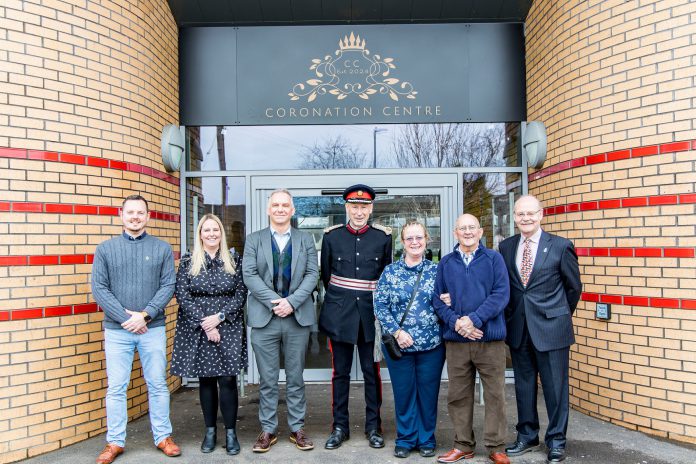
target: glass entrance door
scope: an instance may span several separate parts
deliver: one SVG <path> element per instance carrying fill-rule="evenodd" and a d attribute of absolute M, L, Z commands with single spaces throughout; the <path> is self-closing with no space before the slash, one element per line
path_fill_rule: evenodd
<path fill-rule="evenodd" d="M 428 257 L 436 262 L 454 246 L 451 231 L 459 208 L 456 203 L 457 175 L 451 174 L 414 175 L 366 174 L 356 175 L 280 176 L 251 176 L 249 197 L 249 222 L 252 232 L 268 226 L 266 207 L 270 193 L 277 188 L 286 188 L 293 194 L 296 212 L 292 222 L 293 227 L 309 232 L 313 237 L 316 247 L 320 251 L 324 228 L 346 222 L 344 203 L 340 193 L 345 187 L 359 182 L 368 184 L 379 192 L 374 204 L 371 222 L 391 227 L 395 261 L 404 252 L 398 239 L 400 228 L 408 219 L 415 218 L 427 224 L 431 238 L 428 249 Z M 305 381 L 327 381 L 331 379 L 331 361 L 327 337 L 314 326 L 311 330 L 310 341 L 306 360 Z M 317 319 L 321 309 L 324 291 L 319 281 L 314 296 Z M 250 349 L 250 382 L 255 383 L 258 377 L 253 353 Z M 352 372 L 352 380 L 361 380 L 361 373 L 356 352 Z M 389 378 L 386 365 L 382 365 L 382 378 Z"/>

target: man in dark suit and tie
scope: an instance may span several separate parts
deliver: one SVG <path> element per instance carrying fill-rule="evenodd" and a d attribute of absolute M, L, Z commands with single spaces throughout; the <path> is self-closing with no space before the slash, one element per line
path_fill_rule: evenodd
<path fill-rule="evenodd" d="M 244 247 L 243 278 L 249 292 L 247 307 L 248 324 L 251 328 L 251 341 L 260 377 L 259 419 L 263 428 L 252 449 L 256 453 L 267 452 L 277 441 L 278 420 L 277 416 L 280 355 L 284 351 L 284 364 L 287 384 L 286 389 L 288 424 L 290 431 L 289 439 L 301 451 L 311 450 L 314 446 L 304 430 L 306 402 L 303 374 L 311 326 L 316 323 L 316 314 L 312 294 L 319 277 L 317 253 L 314 241 L 310 234 L 291 227 L 291 219 L 295 211 L 292 198 L 288 190 L 278 189 L 270 195 L 267 211 L 271 225 L 248 236 Z"/>
<path fill-rule="evenodd" d="M 537 448 L 539 441 L 539 421 L 537 409 L 537 374 L 540 377 L 549 419 L 545 440 L 548 450 L 547 463 L 564 461 L 569 410 L 569 394 L 568 379 L 570 346 L 575 342 L 573 330 L 572 315 L 580 298 L 582 287 L 577 256 L 573 245 L 569 240 L 543 231 L 540 226 L 543 215 L 541 203 L 532 195 L 524 195 L 515 202 L 514 219 L 520 233 L 501 242 L 499 248 L 507 266 L 510 280 L 510 300 L 505 312 L 507 327 L 506 341 L 510 348 L 514 372 L 518 416 L 516 442 L 505 450 L 509 456 L 516 456 Z"/>

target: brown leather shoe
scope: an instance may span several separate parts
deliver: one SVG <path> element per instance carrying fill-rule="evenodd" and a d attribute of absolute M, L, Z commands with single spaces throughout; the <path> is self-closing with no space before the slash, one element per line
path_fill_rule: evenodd
<path fill-rule="evenodd" d="M 123 453 L 124 448 L 113 444 L 107 444 L 103 450 L 99 455 L 96 460 L 96 464 L 111 464 L 115 460 L 117 456 Z"/>
<path fill-rule="evenodd" d="M 176 457 L 181 455 L 181 451 L 178 445 L 174 441 L 171 437 L 167 437 L 158 444 L 157 443 L 157 448 L 161 450 L 166 456 L 171 457 Z"/>
<path fill-rule="evenodd" d="M 489 457 L 490 461 L 494 464 L 510 464 L 510 461 L 507 455 L 503 452 L 494 452 L 489 455 Z"/>
<path fill-rule="evenodd" d="M 266 432 L 261 432 L 256 441 L 252 449 L 253 452 L 264 453 L 270 450 L 271 446 L 277 442 L 277 436 L 273 434 Z"/>
<path fill-rule="evenodd" d="M 313 442 L 308 438 L 304 429 L 300 429 L 295 432 L 291 432 L 289 439 L 292 443 L 294 443 L 297 448 L 304 451 L 310 450 L 314 448 Z"/>
<path fill-rule="evenodd" d="M 474 451 L 462 451 L 456 448 L 452 448 L 449 452 L 439 456 L 438 455 L 437 462 L 444 463 L 453 463 L 463 459 L 469 459 L 474 457 Z"/>

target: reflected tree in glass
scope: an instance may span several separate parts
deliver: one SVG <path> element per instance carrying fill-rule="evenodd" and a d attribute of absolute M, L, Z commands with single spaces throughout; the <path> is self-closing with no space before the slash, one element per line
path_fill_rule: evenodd
<path fill-rule="evenodd" d="M 308 196 L 306 197 L 296 197 L 293 199 L 296 211 L 297 217 L 311 217 L 332 215 L 339 214 L 343 214 L 344 210 L 344 202 L 341 197 L 335 196 Z"/>
<path fill-rule="evenodd" d="M 454 123 L 450 124 L 413 124 L 403 125 L 393 141 L 393 155 L 397 165 L 404 168 L 479 167 L 499 167 L 506 166 L 506 157 L 510 149 L 510 145 L 515 142 L 505 133 L 509 131 L 505 124 L 473 124 Z M 501 175 L 487 175 L 483 173 L 465 173 L 464 178 L 464 195 L 466 210 L 480 217 L 485 209 L 490 196 L 505 194 L 505 177 Z M 481 203 L 474 208 L 470 201 L 476 197 Z"/>
<path fill-rule="evenodd" d="M 364 167 L 366 157 L 365 153 L 360 151 L 356 146 L 352 145 L 341 135 L 326 139 L 321 143 L 316 143 L 311 147 L 306 147 L 304 152 L 299 155 L 301 160 L 298 166 L 299 169 L 351 169 Z"/>
<path fill-rule="evenodd" d="M 396 166 L 408 168 L 418 167 L 427 168 L 452 167 L 480 167 L 505 166 L 504 149 L 506 142 L 505 124 L 470 124 L 455 123 L 451 124 L 412 124 L 402 125 L 392 141 L 392 153 Z"/>

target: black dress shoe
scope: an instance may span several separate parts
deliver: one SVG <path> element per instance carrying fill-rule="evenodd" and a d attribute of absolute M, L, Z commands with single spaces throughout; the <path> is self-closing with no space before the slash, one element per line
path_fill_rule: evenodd
<path fill-rule="evenodd" d="M 547 462 L 550 463 L 555 463 L 559 462 L 564 461 L 566 456 L 564 448 L 551 448 L 548 453 L 547 458 Z"/>
<path fill-rule="evenodd" d="M 538 440 L 535 442 L 529 442 L 517 441 L 512 445 L 506 448 L 505 451 L 508 456 L 517 456 L 525 453 L 531 451 L 536 450 L 539 445 Z"/>
<path fill-rule="evenodd" d="M 225 447 L 227 455 L 236 455 L 240 453 L 240 446 L 239 442 L 237 438 L 235 429 L 231 428 L 226 429 L 226 442 Z"/>
<path fill-rule="evenodd" d="M 421 457 L 431 457 L 435 456 L 435 450 L 432 448 L 420 448 L 419 453 Z"/>
<path fill-rule="evenodd" d="M 410 454 L 410 450 L 409 449 L 404 447 L 396 446 L 393 453 L 395 457 L 400 458 L 408 458 Z"/>
<path fill-rule="evenodd" d="M 206 431 L 200 448 L 202 453 L 209 453 L 215 450 L 216 442 L 216 427 L 206 427 Z"/>
<path fill-rule="evenodd" d="M 384 440 L 381 434 L 378 430 L 371 430 L 366 433 L 366 437 L 369 443 L 369 446 L 373 448 L 384 448 L 385 444 Z"/>
<path fill-rule="evenodd" d="M 349 434 L 342 429 L 338 427 L 334 427 L 328 439 L 325 444 L 325 448 L 330 450 L 339 448 L 343 442 L 349 440 Z"/>

